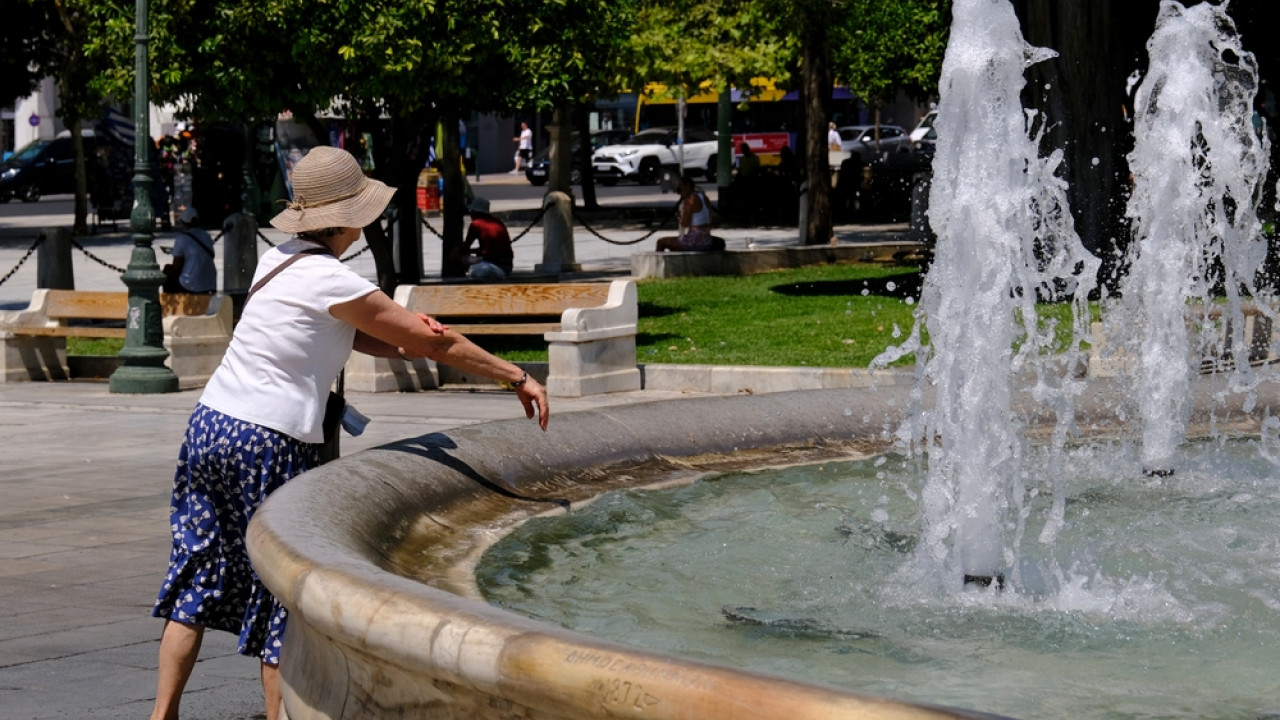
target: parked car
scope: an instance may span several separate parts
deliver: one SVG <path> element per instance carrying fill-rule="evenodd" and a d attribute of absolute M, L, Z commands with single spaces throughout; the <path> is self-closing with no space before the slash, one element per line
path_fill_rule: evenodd
<path fill-rule="evenodd" d="M 538 186 L 545 185 L 549 181 L 550 163 L 550 146 L 535 155 L 525 172 L 527 180 L 533 185 Z M 596 150 L 606 146 L 624 142 L 633 135 L 629 130 L 598 130 L 591 133 L 590 140 L 593 154 Z M 578 160 L 579 142 L 579 136 L 578 132 L 573 132 L 571 143 L 572 162 L 571 181 L 575 185 L 581 183 L 581 171 Z"/>
<path fill-rule="evenodd" d="M 936 127 L 930 126 L 925 132 L 912 146 L 915 152 L 931 161 L 934 156 L 936 151 L 937 133 Z"/>
<path fill-rule="evenodd" d="M 917 143 L 924 139 L 933 130 L 937 115 L 937 110 L 931 110 L 920 120 L 916 127 L 912 130 L 910 135 L 911 141 Z"/>
<path fill-rule="evenodd" d="M 663 168 L 678 168 L 681 161 L 677 127 L 656 127 L 641 131 L 623 143 L 603 147 L 596 151 L 592 159 L 595 175 L 603 185 L 612 185 L 623 179 L 634 179 L 643 184 L 655 184 L 661 177 Z M 683 162 L 686 173 L 715 175 L 717 142 L 715 132 L 699 127 L 686 127 L 684 131 Z"/>
<path fill-rule="evenodd" d="M 876 138 L 876 125 L 861 125 L 837 128 L 841 138 L 841 151 L 859 155 L 864 163 L 868 164 L 888 153 L 890 154 L 911 146 L 910 136 L 902 127 L 894 125 L 880 125 L 878 149 Z"/>
<path fill-rule="evenodd" d="M 7 202 L 14 198 L 27 202 L 37 202 L 42 195 L 73 193 L 75 189 L 75 158 L 72 137 L 68 134 L 49 140 L 36 140 L 20 149 L 0 166 L 0 202 Z M 84 149 L 86 158 L 93 158 L 96 138 L 88 131 L 84 136 Z"/>

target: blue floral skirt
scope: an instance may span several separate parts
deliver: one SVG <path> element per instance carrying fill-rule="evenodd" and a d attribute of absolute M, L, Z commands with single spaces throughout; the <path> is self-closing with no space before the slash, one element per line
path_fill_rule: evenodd
<path fill-rule="evenodd" d="M 259 657 L 268 664 L 278 665 L 287 612 L 262 584 L 251 566 L 245 544 L 246 529 L 255 510 L 276 488 L 319 463 L 319 446 L 306 443 L 261 426 L 242 421 L 198 404 L 190 419 L 177 464 L 171 506 L 172 547 L 169 568 L 152 612 L 153 616 L 238 634 L 240 654 Z"/>

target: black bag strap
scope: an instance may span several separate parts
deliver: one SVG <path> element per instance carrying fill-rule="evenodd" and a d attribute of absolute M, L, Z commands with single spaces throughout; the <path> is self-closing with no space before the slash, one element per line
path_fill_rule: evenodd
<path fill-rule="evenodd" d="M 184 231 L 179 233 L 192 239 L 193 242 L 209 255 L 210 258 L 215 258 L 214 250 L 211 246 L 207 246 L 201 242 L 197 236 L 189 232 Z"/>
<path fill-rule="evenodd" d="M 321 246 L 322 247 L 311 247 L 303 249 L 291 256 L 275 268 L 253 285 L 246 296 L 245 303 L 247 303 L 251 297 L 269 281 L 279 274 L 288 267 L 305 256 L 312 255 L 334 255 L 329 248 Z"/>

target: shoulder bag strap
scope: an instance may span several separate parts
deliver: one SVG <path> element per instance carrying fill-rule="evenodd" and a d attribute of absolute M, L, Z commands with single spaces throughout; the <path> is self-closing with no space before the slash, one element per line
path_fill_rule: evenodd
<path fill-rule="evenodd" d="M 210 258 L 215 258 L 214 251 L 211 246 L 207 246 L 200 241 L 198 237 L 191 233 L 183 231 L 178 234 L 188 237 L 207 254 L 208 254 Z"/>
<path fill-rule="evenodd" d="M 284 270 L 289 266 L 306 256 L 311 255 L 321 255 L 323 254 L 332 255 L 332 252 L 326 247 L 310 247 L 302 250 L 289 257 L 251 287 L 245 299 L 246 304 L 253 295 L 255 293 L 269 281 Z"/>

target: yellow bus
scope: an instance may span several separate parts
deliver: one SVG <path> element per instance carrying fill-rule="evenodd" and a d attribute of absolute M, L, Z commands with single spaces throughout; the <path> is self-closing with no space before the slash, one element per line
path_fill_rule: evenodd
<path fill-rule="evenodd" d="M 777 88 L 771 79 L 762 78 L 751 80 L 749 92 L 731 88 L 732 111 L 730 120 L 731 142 L 736 159 L 741 144 L 746 143 L 765 165 L 776 164 L 783 147 L 797 148 L 797 135 L 804 122 L 804 111 L 797 91 L 785 91 Z M 679 101 L 661 84 L 650 82 L 638 96 L 635 117 L 635 131 L 656 127 L 675 127 L 678 122 Z M 705 84 L 699 93 L 684 100 L 685 126 L 717 130 L 719 92 Z M 831 119 L 839 125 L 858 122 L 859 102 L 845 87 L 835 86 L 832 93 Z"/>

